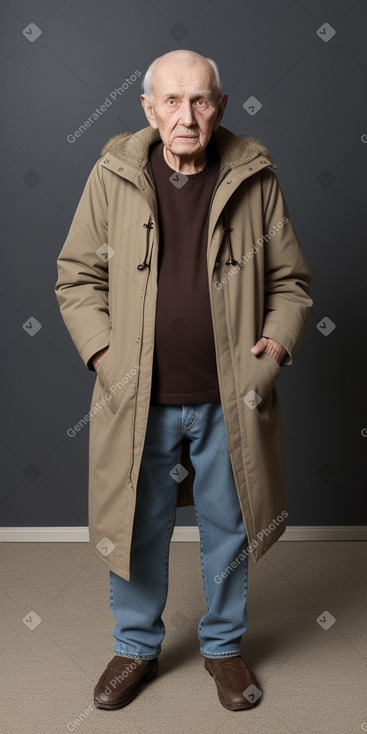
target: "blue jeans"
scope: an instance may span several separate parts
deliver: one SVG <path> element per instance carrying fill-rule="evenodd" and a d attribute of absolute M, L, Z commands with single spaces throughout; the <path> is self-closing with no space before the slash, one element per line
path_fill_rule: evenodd
<path fill-rule="evenodd" d="M 181 444 L 184 438 L 189 441 L 191 461 L 195 470 L 193 493 L 200 535 L 202 576 L 208 609 L 200 621 L 198 631 L 201 653 L 208 657 L 228 657 L 240 654 L 241 638 L 247 627 L 246 607 L 248 575 L 247 555 L 232 568 L 227 568 L 246 547 L 246 533 L 233 476 L 222 409 L 219 402 L 196 405 L 151 405 L 138 484 L 131 553 L 131 574 L 129 582 L 110 571 L 110 608 L 117 622 L 113 633 L 115 654 L 132 658 L 151 659 L 159 655 L 166 628 L 161 617 L 167 599 L 169 547 L 175 520 L 178 483 L 180 475 Z"/>

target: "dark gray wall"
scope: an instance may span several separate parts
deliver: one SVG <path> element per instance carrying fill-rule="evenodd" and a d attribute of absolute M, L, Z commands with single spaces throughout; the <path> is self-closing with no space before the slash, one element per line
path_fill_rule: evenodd
<path fill-rule="evenodd" d="M 9 0 L 1 3 L 2 36 L 0 74 L 3 125 L 0 160 L 3 173 L 0 200 L 2 237 L 1 298 L 3 318 L 1 349 L 2 414 L 0 443 L 2 456 L 0 508 L 1 526 L 75 526 L 87 524 L 88 427 L 70 438 L 66 433 L 88 410 L 95 377 L 86 370 L 62 322 L 55 296 L 56 261 L 89 172 L 107 138 L 121 131 L 133 131 L 147 125 L 139 102 L 140 80 L 134 81 L 135 70 L 143 73 L 152 59 L 172 49 L 189 48 L 214 58 L 220 64 L 229 101 L 223 123 L 236 133 L 255 136 L 270 149 L 278 165 L 277 173 L 313 278 L 314 311 L 295 365 L 283 368 L 278 386 L 282 405 L 290 525 L 350 525 L 367 523 L 366 477 L 367 423 L 366 398 L 366 280 L 367 60 L 365 35 L 367 10 L 364 0 L 248 0 L 188 0 L 178 3 L 168 0 L 102 1 L 80 0 Z M 74 143 L 70 137 L 108 97 L 111 103 Z M 254 95 L 263 105 L 256 114 L 247 113 L 245 101 Z M 192 510 L 180 510 L 178 524 L 195 523 Z M 326 317 L 336 326 L 330 334 Z M 113 92 L 124 83 L 121 93 Z"/>

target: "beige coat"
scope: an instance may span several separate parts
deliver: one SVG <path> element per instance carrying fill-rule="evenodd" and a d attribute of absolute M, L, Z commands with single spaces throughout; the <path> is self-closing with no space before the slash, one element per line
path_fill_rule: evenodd
<path fill-rule="evenodd" d="M 85 364 L 92 370 L 91 358 L 99 349 L 110 346 L 96 378 L 89 415 L 90 427 L 89 522 L 92 550 L 109 569 L 129 581 L 129 562 L 137 485 L 148 417 L 154 345 L 159 231 L 155 189 L 148 157 L 149 146 L 160 137 L 157 131 L 148 127 L 134 134 L 115 137 L 92 170 L 58 261 L 57 297 L 64 321 Z M 236 136 L 221 126 L 214 134 L 221 161 L 220 174 L 210 209 L 207 250 L 208 279 L 220 392 L 234 476 L 248 536 L 249 553 L 257 560 L 285 530 L 285 497 L 279 401 L 275 387 L 280 368 L 267 353 L 255 358 L 249 350 L 262 335 L 275 339 L 287 349 L 285 364 L 290 364 L 299 345 L 312 303 L 307 293 L 310 275 L 291 223 L 269 153 L 254 140 Z M 186 455 L 181 462 L 191 470 L 179 487 L 179 504 L 192 504 L 193 470 Z M 231 229 L 229 241 L 223 230 L 223 209 Z M 237 265 L 227 265 L 231 248 Z"/>

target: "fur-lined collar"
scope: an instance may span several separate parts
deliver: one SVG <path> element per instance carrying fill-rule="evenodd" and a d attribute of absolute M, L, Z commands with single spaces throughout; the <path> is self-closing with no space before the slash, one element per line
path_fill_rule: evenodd
<path fill-rule="evenodd" d="M 149 150 L 150 145 L 160 139 L 159 132 L 149 126 L 135 133 L 124 133 L 112 137 L 102 149 L 101 154 L 105 156 L 107 152 L 134 168 L 139 169 L 143 168 L 148 162 Z M 260 155 L 268 159 L 273 167 L 276 167 L 268 150 L 255 139 L 245 136 L 238 136 L 221 126 L 213 134 L 213 139 L 216 144 L 220 158 L 225 163 L 232 169 L 250 162 Z"/>

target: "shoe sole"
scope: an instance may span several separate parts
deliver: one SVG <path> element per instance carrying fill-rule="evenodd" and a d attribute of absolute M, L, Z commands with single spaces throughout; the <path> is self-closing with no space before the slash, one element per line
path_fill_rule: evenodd
<path fill-rule="evenodd" d="M 218 697 L 220 702 L 222 706 L 228 710 L 236 711 L 239 710 L 247 710 L 252 708 L 257 705 L 257 701 L 253 704 L 230 704 L 224 703 L 218 693 Z"/>
<path fill-rule="evenodd" d="M 139 691 L 140 684 L 149 682 L 153 680 L 157 677 L 158 673 L 158 662 L 157 665 L 151 670 L 146 673 L 137 684 L 135 688 L 131 692 L 128 696 L 116 703 L 112 704 L 105 703 L 97 701 L 95 698 L 94 703 L 95 707 L 106 710 L 116 710 L 125 707 L 132 702 L 137 695 Z"/>

